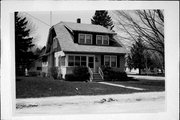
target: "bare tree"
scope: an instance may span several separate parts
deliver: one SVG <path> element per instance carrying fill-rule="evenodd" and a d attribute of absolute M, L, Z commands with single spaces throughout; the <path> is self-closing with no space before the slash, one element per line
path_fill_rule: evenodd
<path fill-rule="evenodd" d="M 132 43 L 136 41 L 140 37 L 144 42 L 146 49 L 146 50 L 151 51 L 149 52 L 153 54 L 155 53 L 157 55 L 152 55 L 153 59 L 157 59 L 156 57 L 160 57 L 158 59 L 162 59 L 161 60 L 162 67 L 164 67 L 164 14 L 163 10 L 137 10 L 133 11 L 114 11 L 110 13 L 115 17 L 115 27 L 119 29 L 121 32 L 121 38 Z"/>

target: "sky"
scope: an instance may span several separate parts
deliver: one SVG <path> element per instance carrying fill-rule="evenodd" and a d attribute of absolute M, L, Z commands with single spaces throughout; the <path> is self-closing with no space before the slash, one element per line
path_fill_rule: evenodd
<path fill-rule="evenodd" d="M 34 41 L 34 42 L 38 47 L 42 47 L 46 45 L 47 37 L 48 37 L 48 33 L 50 26 L 50 22 L 52 26 L 62 21 L 71 22 L 76 22 L 77 18 L 81 18 L 81 23 L 84 23 L 91 24 L 91 19 L 95 12 L 94 10 L 88 11 L 83 10 L 85 11 L 83 11 L 51 11 L 51 16 L 50 14 L 50 11 L 44 12 L 21 12 L 21 15 L 26 17 L 31 24 L 30 26 L 34 26 L 30 28 L 32 28 L 31 36 L 35 38 Z M 50 15 L 51 17 L 51 21 L 50 19 Z"/>

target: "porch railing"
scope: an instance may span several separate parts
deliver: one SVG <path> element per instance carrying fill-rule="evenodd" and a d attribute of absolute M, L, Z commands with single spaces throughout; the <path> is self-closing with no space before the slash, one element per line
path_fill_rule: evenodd
<path fill-rule="evenodd" d="M 100 66 L 98 69 L 98 71 L 99 73 L 103 80 L 104 80 L 104 74 Z"/>
<path fill-rule="evenodd" d="M 90 67 L 88 67 L 88 70 L 90 74 L 90 80 L 92 83 L 93 77 L 93 73 Z"/>

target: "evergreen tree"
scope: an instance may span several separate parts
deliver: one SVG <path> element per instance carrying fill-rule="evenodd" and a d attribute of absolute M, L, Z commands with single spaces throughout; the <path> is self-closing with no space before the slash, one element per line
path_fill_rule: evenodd
<path fill-rule="evenodd" d="M 34 55 L 29 49 L 35 45 L 32 42 L 33 38 L 29 36 L 30 29 L 29 29 L 26 27 L 28 23 L 28 20 L 27 22 L 26 17 L 20 17 L 18 14 L 18 12 L 15 12 L 15 51 L 16 55 L 15 53 L 16 65 L 16 73 L 17 75 L 21 75 L 24 74 L 25 69 L 29 67 L 29 64 L 33 61 L 34 57 Z"/>
<path fill-rule="evenodd" d="M 159 58 L 155 56 L 157 55 L 154 51 L 153 54 L 151 50 L 150 52 L 147 48 L 146 50 L 146 46 L 143 44 L 141 39 L 138 39 L 132 46 L 130 51 L 130 55 L 129 53 L 126 60 L 127 62 L 127 64 L 130 69 L 135 68 L 135 69 L 138 68 L 139 70 L 139 74 L 141 74 L 141 69 L 148 68 L 148 69 L 151 68 L 149 69 L 154 68 L 160 68 L 161 65 L 160 64 L 158 59 L 156 58 Z"/>
<path fill-rule="evenodd" d="M 97 10 L 95 13 L 95 14 L 91 20 L 91 23 L 94 24 L 103 26 L 107 28 L 110 27 L 111 31 L 113 27 L 114 27 L 113 24 L 111 17 L 108 15 L 108 11 L 102 10 Z"/>
<path fill-rule="evenodd" d="M 136 43 L 132 45 L 131 50 L 130 49 L 131 54 L 128 55 L 127 59 L 127 63 L 131 70 L 131 68 L 136 68 L 134 69 L 138 68 L 139 70 L 139 74 L 141 74 L 141 69 L 145 68 L 146 62 L 145 64 L 146 60 L 145 56 L 144 53 L 145 48 L 144 50 L 144 45 L 143 45 L 141 40 L 139 39 L 135 42 Z"/>

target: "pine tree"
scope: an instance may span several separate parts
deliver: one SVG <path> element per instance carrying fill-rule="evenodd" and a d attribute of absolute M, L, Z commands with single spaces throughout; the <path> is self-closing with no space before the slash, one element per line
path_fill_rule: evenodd
<path fill-rule="evenodd" d="M 110 27 L 111 31 L 113 27 L 114 27 L 113 24 L 111 17 L 108 15 L 108 11 L 102 10 L 97 10 L 95 13 L 95 14 L 91 20 L 91 22 L 92 24 L 101 25 L 107 28 Z"/>
<path fill-rule="evenodd" d="M 141 69 L 145 68 L 146 61 L 144 53 L 144 46 L 141 40 L 139 38 L 132 46 L 130 52 L 132 53 L 128 55 L 127 60 L 128 58 L 127 63 L 130 68 L 136 68 L 134 69 L 138 68 L 139 70 L 139 74 L 141 74 Z"/>
<path fill-rule="evenodd" d="M 25 68 L 28 68 L 29 64 L 31 63 L 34 58 L 34 55 L 33 54 L 29 49 L 35 45 L 32 43 L 33 37 L 30 37 L 29 35 L 30 29 L 29 29 L 26 27 L 28 23 L 27 19 L 25 18 L 27 17 L 20 17 L 18 14 L 18 12 L 15 12 L 15 51 L 16 55 L 15 53 L 16 65 L 16 74 L 20 75 L 24 74 Z"/>

